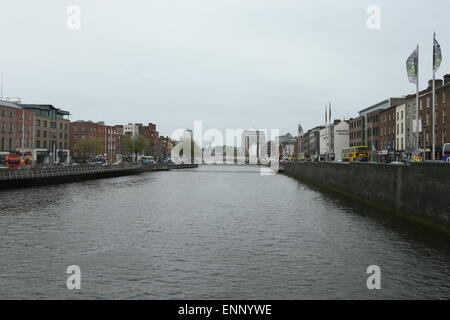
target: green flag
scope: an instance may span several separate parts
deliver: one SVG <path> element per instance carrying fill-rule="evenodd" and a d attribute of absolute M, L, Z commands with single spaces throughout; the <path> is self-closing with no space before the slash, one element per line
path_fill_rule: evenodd
<path fill-rule="evenodd" d="M 407 60 L 406 64 L 408 77 L 409 81 L 416 84 L 418 80 L 418 47 L 409 57 Z"/>
<path fill-rule="evenodd" d="M 436 72 L 439 68 L 441 64 L 442 60 L 442 54 L 440 44 L 437 42 L 436 37 L 434 34 L 433 56 L 433 71 Z"/>

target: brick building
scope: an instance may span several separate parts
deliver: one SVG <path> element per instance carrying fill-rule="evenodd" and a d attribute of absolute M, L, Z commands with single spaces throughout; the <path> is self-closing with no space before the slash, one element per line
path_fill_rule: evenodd
<path fill-rule="evenodd" d="M 139 126 L 139 135 L 144 136 L 147 140 L 148 141 L 147 146 L 145 152 L 147 155 L 155 157 L 157 159 L 161 157 L 162 155 L 161 145 L 160 144 L 159 133 L 156 129 L 156 124 L 150 123 L 146 126 L 143 126 L 141 123 Z"/>
<path fill-rule="evenodd" d="M 348 121 L 349 125 L 349 130 L 350 134 L 349 141 L 349 146 L 352 147 L 363 146 L 363 117 L 356 117 L 358 118 L 353 118 Z"/>
<path fill-rule="evenodd" d="M 69 119 L 70 113 L 55 107 L 49 104 L 18 104 L 24 109 L 34 113 L 35 120 L 34 129 L 34 142 L 33 159 L 37 164 L 59 163 L 70 162 L 70 150 L 69 127 L 70 121 Z"/>
<path fill-rule="evenodd" d="M 441 159 L 442 148 L 445 143 L 450 143 L 450 124 L 447 118 L 450 112 L 449 102 L 450 96 L 450 73 L 444 77 L 444 80 L 436 80 L 436 94 L 435 117 L 435 125 L 436 159 Z M 429 81 L 429 85 L 428 88 L 420 92 L 419 101 L 419 112 L 422 123 L 422 131 L 419 137 L 419 145 L 426 150 L 426 158 L 431 160 L 432 140 L 432 81 Z"/>
<path fill-rule="evenodd" d="M 71 140 L 70 149 L 75 159 L 79 159 L 82 156 L 75 151 L 77 143 L 81 140 L 92 138 L 101 141 L 103 148 L 102 154 L 106 156 L 109 161 L 114 161 L 117 157 L 117 155 L 122 154 L 120 151 L 121 149 L 119 145 L 121 141 L 117 126 L 110 126 L 106 125 L 102 122 L 85 121 L 79 120 L 70 123 L 70 134 Z"/>
<path fill-rule="evenodd" d="M 0 154 L 5 155 L 13 152 L 22 151 L 33 151 L 33 138 L 34 140 L 33 129 L 35 118 L 34 114 L 32 111 L 22 108 L 19 104 L 7 101 L 0 101 Z"/>
<path fill-rule="evenodd" d="M 380 113 L 383 111 L 379 109 L 374 111 L 367 114 L 366 121 L 367 121 L 366 128 L 367 142 L 366 144 L 369 149 L 369 158 L 373 161 L 375 161 L 378 155 L 380 148 Z"/>
<path fill-rule="evenodd" d="M 161 136 L 159 137 L 160 145 L 161 157 L 163 160 L 172 158 L 171 157 L 171 155 L 173 144 L 172 140 L 168 137 Z"/>
<path fill-rule="evenodd" d="M 391 158 L 395 156 L 396 142 L 396 106 L 394 106 L 382 111 L 379 115 L 380 121 L 380 149 L 381 155 L 387 157 Z"/>

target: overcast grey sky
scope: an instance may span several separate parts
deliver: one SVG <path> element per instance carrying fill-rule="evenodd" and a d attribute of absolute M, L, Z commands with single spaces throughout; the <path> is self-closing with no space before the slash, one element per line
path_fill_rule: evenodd
<path fill-rule="evenodd" d="M 351 117 L 359 110 L 392 96 L 398 96 L 414 92 L 414 85 L 407 82 L 405 61 L 418 42 L 421 46 L 421 88 L 431 76 L 432 35 L 435 30 L 443 51 L 443 62 L 437 76 L 450 73 L 450 44 L 449 1 L 373 0 L 331 1 L 281 0 L 41 0 L 0 0 L 1 71 L 4 79 L 4 95 L 21 97 L 24 103 L 49 103 L 71 111 L 73 120 L 104 120 L 109 124 L 135 122 L 156 123 L 161 134 L 168 135 L 176 128 L 193 127 L 193 120 L 204 120 L 204 128 L 278 128 L 283 132 L 295 133 L 298 121 L 307 129 L 324 122 L 324 105 L 332 100 L 334 118 Z M 371 4 L 381 7 L 381 30 L 369 30 L 365 24 L 369 16 L 366 11 Z M 67 26 L 67 7 L 73 4 L 81 8 L 81 30 L 69 30 Z"/>

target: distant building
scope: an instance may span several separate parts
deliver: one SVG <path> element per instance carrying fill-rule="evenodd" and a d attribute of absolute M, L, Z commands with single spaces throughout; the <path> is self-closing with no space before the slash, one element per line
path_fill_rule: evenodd
<path fill-rule="evenodd" d="M 396 107 L 396 143 L 395 148 L 396 152 L 401 153 L 405 153 L 406 149 L 405 147 L 406 134 L 405 129 L 406 125 L 406 106 L 407 105 L 403 104 L 401 105 Z"/>
<path fill-rule="evenodd" d="M 287 135 L 281 136 L 279 138 L 280 154 L 280 158 L 288 158 L 294 156 L 296 156 L 296 150 L 298 150 L 298 145 L 297 138 L 293 136 L 289 133 L 285 134 Z"/>
<path fill-rule="evenodd" d="M 310 158 L 314 160 L 319 160 L 320 158 L 320 131 L 326 127 L 324 126 L 318 126 L 308 131 L 308 136 L 309 140 L 308 144 L 309 154 Z"/>
<path fill-rule="evenodd" d="M 448 116 L 450 113 L 450 108 L 449 104 L 450 100 L 450 74 L 445 75 L 443 80 L 436 80 L 436 88 L 435 125 L 436 159 L 440 159 L 442 154 L 442 148 L 445 143 L 450 143 L 450 121 L 448 121 Z M 420 147 L 425 150 L 427 159 L 431 159 L 432 141 L 432 82 L 430 79 L 428 88 L 420 92 L 419 103 L 419 112 L 422 125 L 422 131 L 420 134 Z"/>
<path fill-rule="evenodd" d="M 147 145 L 145 151 L 146 155 L 152 156 L 158 159 L 162 157 L 162 153 L 159 136 L 159 132 L 156 129 L 156 124 L 150 123 L 146 126 L 140 125 L 139 128 L 139 135 L 145 137 L 147 141 Z"/>
<path fill-rule="evenodd" d="M 115 160 L 119 154 L 123 154 L 120 151 L 119 145 L 121 141 L 120 136 L 117 131 L 115 126 L 110 126 L 106 125 L 102 122 L 85 121 L 79 120 L 70 123 L 70 136 L 71 138 L 70 149 L 75 159 L 80 159 L 81 155 L 76 151 L 76 147 L 79 141 L 91 138 L 99 140 L 103 146 L 102 155 L 106 156 L 109 161 Z"/>
<path fill-rule="evenodd" d="M 35 155 L 36 151 L 34 147 L 34 137 L 35 115 L 33 111 L 22 108 L 19 104 L 7 101 L 0 100 L 0 155 L 5 155 L 13 152 L 29 150 Z"/>
<path fill-rule="evenodd" d="M 246 129 L 242 134 L 242 145 L 241 143 L 242 150 L 245 156 L 246 162 L 255 163 L 259 163 L 261 160 L 261 158 L 267 156 L 267 147 L 266 136 L 265 131 L 261 130 L 253 129 Z"/>
<path fill-rule="evenodd" d="M 349 148 L 349 137 L 350 133 L 349 128 L 349 122 L 342 120 L 335 120 L 332 127 L 332 140 L 331 144 L 332 154 L 332 159 L 337 160 L 343 159 L 343 150 Z"/>
<path fill-rule="evenodd" d="M 130 136 L 134 137 L 139 136 L 140 130 L 140 126 L 141 128 L 142 124 L 134 124 L 130 123 L 128 124 L 123 126 L 123 134 L 126 136 Z"/>
<path fill-rule="evenodd" d="M 33 161 L 39 164 L 58 163 L 66 163 L 70 161 L 70 150 L 69 127 L 70 121 L 69 119 L 70 113 L 55 107 L 49 104 L 20 104 L 21 107 L 34 113 L 35 117 L 34 132 L 34 140 Z"/>

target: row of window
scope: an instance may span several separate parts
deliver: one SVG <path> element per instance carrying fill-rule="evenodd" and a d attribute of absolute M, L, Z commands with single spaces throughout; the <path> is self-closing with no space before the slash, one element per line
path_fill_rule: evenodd
<path fill-rule="evenodd" d="M 68 138 L 68 134 L 66 131 L 63 135 L 63 132 L 59 132 L 59 139 L 62 139 L 67 140 Z M 43 137 L 46 138 L 49 136 L 47 131 L 45 129 L 43 132 L 42 130 Z M 41 130 L 37 129 L 39 130 L 36 130 L 36 137 L 41 137 Z M 57 133 L 54 133 L 52 138 L 56 139 L 55 138 L 57 137 L 56 134 Z"/>
<path fill-rule="evenodd" d="M 35 144 L 37 149 L 47 149 L 48 145 L 50 145 L 51 144 L 47 142 L 47 140 L 42 141 L 42 144 L 40 140 L 37 140 Z M 59 149 L 63 149 L 63 145 L 64 147 L 64 149 L 68 149 L 68 143 L 66 142 L 63 143 L 61 142 L 60 141 L 58 145 Z"/>
<path fill-rule="evenodd" d="M 1 123 L 0 121 L 0 133 L 7 133 L 11 134 L 15 131 L 19 133 L 22 133 L 22 125 L 20 125 L 15 128 L 14 129 L 15 126 L 13 122 L 6 122 L 2 121 Z M 23 127 L 26 133 L 31 133 L 31 126 L 24 125 Z"/>
<path fill-rule="evenodd" d="M 105 133 L 104 127 L 98 128 L 92 127 L 88 128 L 84 127 L 73 127 L 73 129 L 75 132 L 79 131 L 84 132 L 88 131 L 103 134 Z M 113 129 L 109 128 L 107 130 L 107 134 L 110 135 L 116 135 L 117 133 L 117 131 Z"/>
<path fill-rule="evenodd" d="M 42 124 L 40 119 L 37 119 L 36 121 L 36 125 L 37 127 L 41 127 L 41 123 L 43 127 L 48 127 L 48 121 L 43 119 Z M 59 129 L 62 130 L 68 130 L 68 124 L 66 123 L 59 123 Z M 57 122 L 50 121 L 50 128 L 57 129 L 58 127 Z"/>

